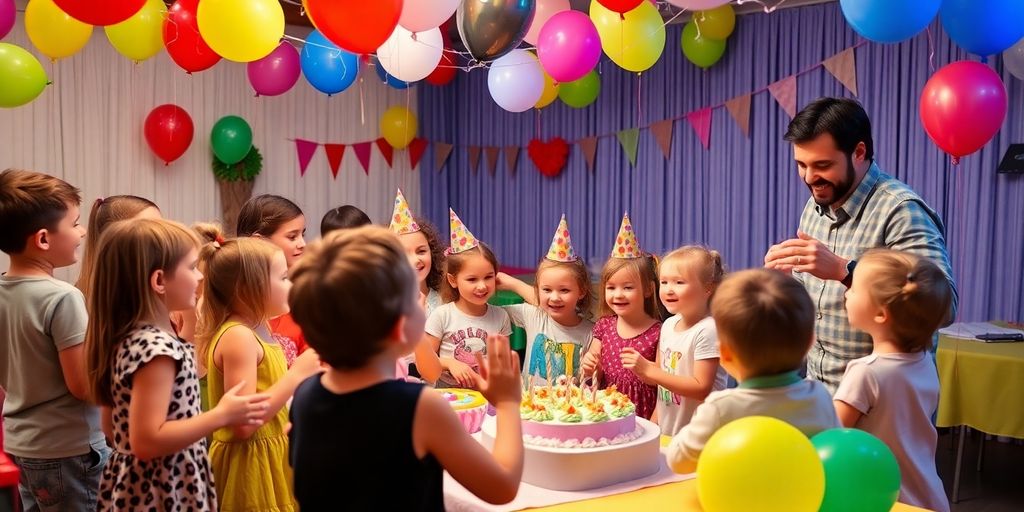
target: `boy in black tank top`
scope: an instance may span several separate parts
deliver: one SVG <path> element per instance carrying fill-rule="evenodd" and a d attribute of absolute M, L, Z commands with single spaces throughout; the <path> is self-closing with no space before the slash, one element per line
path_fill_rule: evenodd
<path fill-rule="evenodd" d="M 415 275 L 396 236 L 379 226 L 331 233 L 307 247 L 304 257 L 291 269 L 293 285 L 289 297 L 292 314 L 310 344 L 330 368 L 323 374 L 309 378 L 297 388 L 291 408 L 290 461 L 294 469 L 295 495 L 303 511 L 350 509 L 443 510 L 442 471 L 447 470 L 459 483 L 488 503 L 507 503 L 516 497 L 522 472 L 523 448 L 518 408 L 521 394 L 518 358 L 510 350 L 507 337 L 491 336 L 476 387 L 497 410 L 498 432 L 493 454 L 468 435 L 452 409 L 440 394 L 420 384 L 394 380 L 395 360 L 410 353 L 423 336 L 425 315 L 420 305 Z"/>

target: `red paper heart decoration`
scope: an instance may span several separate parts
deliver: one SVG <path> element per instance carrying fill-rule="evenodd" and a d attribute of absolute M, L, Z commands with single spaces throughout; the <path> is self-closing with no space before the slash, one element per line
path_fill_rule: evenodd
<path fill-rule="evenodd" d="M 531 140 L 528 145 L 528 155 L 543 175 L 549 177 L 555 177 L 560 174 L 566 163 L 569 152 L 569 145 L 565 140 L 559 137 L 556 137 L 546 142 L 535 139 Z"/>

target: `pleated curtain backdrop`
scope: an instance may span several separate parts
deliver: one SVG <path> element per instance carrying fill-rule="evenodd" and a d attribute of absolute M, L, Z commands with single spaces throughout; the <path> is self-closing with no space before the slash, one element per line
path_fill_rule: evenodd
<path fill-rule="evenodd" d="M 419 170 L 411 170 L 406 151 L 395 151 L 393 168 L 388 167 L 376 146 L 371 149 L 369 173 L 365 173 L 352 149 L 347 147 L 337 179 L 332 176 L 323 146 L 316 150 L 304 177 L 300 177 L 294 137 L 317 142 L 348 143 L 378 139 L 380 114 L 394 104 L 416 111 L 417 96 L 413 90 L 395 90 L 381 83 L 372 69 L 362 70 L 363 79 L 336 96 L 326 97 L 302 79 L 285 95 L 256 98 L 246 76 L 246 65 L 223 60 L 211 69 L 188 76 L 164 53 L 137 65 L 114 51 L 101 28 L 96 28 L 88 45 L 78 54 L 52 64 L 35 50 L 24 31 L 24 13 L 19 11 L 16 27 L 4 40 L 32 51 L 42 62 L 53 83 L 32 104 L 14 109 L 0 109 L 0 169 L 11 167 L 26 168 L 54 174 L 83 189 L 83 224 L 94 198 L 118 194 L 132 194 L 150 198 L 160 206 L 165 217 L 188 223 L 220 218 L 220 196 L 211 171 L 210 130 L 219 117 L 232 114 L 245 118 L 254 131 L 254 143 L 264 156 L 264 170 L 256 180 L 254 194 L 275 193 L 292 199 L 305 211 L 309 240 L 318 237 L 320 219 L 327 210 L 346 203 L 362 207 L 375 222 L 386 222 L 390 217 L 395 190 L 401 186 L 415 209 L 419 207 Z M 166 167 L 149 151 L 143 136 L 144 119 L 153 107 L 174 102 L 188 111 L 196 127 L 193 142 L 183 157 Z M 62 279 L 75 280 L 77 267 L 57 272 Z M 287 34 L 303 38 L 308 29 L 288 26 Z M 7 258 L 0 253 L 0 268 L 7 267 Z"/>
<path fill-rule="evenodd" d="M 631 166 L 613 133 L 722 103 L 809 68 L 863 40 L 846 25 L 837 2 L 739 17 L 723 60 L 705 72 L 685 60 L 678 46 L 682 25 L 669 25 L 665 51 L 659 63 L 639 76 L 621 70 L 605 58 L 598 67 L 603 85 L 598 101 L 588 108 L 576 111 L 557 101 L 540 113 L 509 114 L 497 107 L 488 95 L 485 69 L 461 75 L 447 88 L 420 86 L 420 118 L 424 138 L 457 144 L 445 166 L 438 170 L 429 151 L 422 164 L 422 193 L 425 212 L 443 228 L 451 205 L 477 236 L 494 247 L 503 264 L 532 267 L 544 253 L 561 214 L 566 212 L 577 251 L 596 269 L 609 254 L 622 212 L 628 209 L 643 248 L 658 254 L 686 243 L 704 243 L 722 252 L 731 270 L 760 266 L 768 246 L 795 235 L 799 214 L 810 193 L 797 175 L 790 145 L 781 140 L 790 119 L 766 90 L 751 97 L 750 137 L 744 136 L 724 107 L 713 110 L 709 151 L 704 148 L 686 120 L 675 121 L 670 159 L 666 160 L 649 130 L 641 130 L 636 167 Z M 855 50 L 859 97 L 872 119 L 877 161 L 882 169 L 911 185 L 943 217 L 960 296 L 961 319 L 1021 319 L 1024 315 L 1024 177 L 996 175 L 997 164 L 1010 142 L 1024 142 L 1024 83 L 1004 71 L 998 56 L 993 62 L 1009 90 L 1010 108 L 1005 124 L 993 141 L 956 167 L 927 137 L 918 118 L 919 93 L 934 70 L 957 59 L 978 59 L 961 52 L 943 33 L 937 20 L 927 32 L 899 45 L 864 44 Z M 525 147 L 532 138 L 562 137 L 569 141 L 601 134 L 594 171 L 588 170 L 579 146 L 573 146 L 564 173 L 555 179 L 542 177 L 527 156 Z M 852 95 L 830 74 L 820 67 L 797 78 L 797 108 L 818 97 Z M 514 176 L 501 158 L 494 178 L 482 160 L 474 176 L 469 169 L 467 145 L 523 147 Z"/>

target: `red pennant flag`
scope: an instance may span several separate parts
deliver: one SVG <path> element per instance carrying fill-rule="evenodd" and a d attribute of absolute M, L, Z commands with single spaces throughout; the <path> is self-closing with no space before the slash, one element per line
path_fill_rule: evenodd
<path fill-rule="evenodd" d="M 674 121 L 671 119 L 660 121 L 650 125 L 650 130 L 666 159 L 670 157 L 673 128 Z"/>
<path fill-rule="evenodd" d="M 332 174 L 336 180 L 344 155 L 345 145 L 343 144 L 325 144 L 325 150 Z"/>
<path fill-rule="evenodd" d="M 514 177 L 516 174 L 516 167 L 520 151 L 520 146 L 506 146 L 504 150 L 507 169 L 510 175 Z"/>
<path fill-rule="evenodd" d="M 419 138 L 414 138 L 408 148 L 408 152 L 410 164 L 410 170 L 415 169 L 423 155 L 428 145 L 427 139 Z"/>
<path fill-rule="evenodd" d="M 593 173 L 598 139 L 597 137 L 588 137 L 579 140 L 578 144 L 584 156 L 588 169 Z"/>
<path fill-rule="evenodd" d="M 375 141 L 377 146 L 389 167 L 393 167 L 393 154 L 394 148 L 383 138 L 379 138 Z"/>
<path fill-rule="evenodd" d="M 295 139 L 295 143 L 300 167 L 300 176 L 304 176 L 307 168 L 319 144 L 318 143 L 301 139 Z"/>
<path fill-rule="evenodd" d="M 500 147 L 491 147 L 489 146 L 484 149 L 487 161 L 488 169 L 489 174 L 493 177 L 496 173 L 496 169 L 498 158 L 500 151 Z"/>
<path fill-rule="evenodd" d="M 434 151 L 435 163 L 438 173 L 442 171 L 453 148 L 453 145 L 445 142 L 436 142 Z"/>
<path fill-rule="evenodd" d="M 712 116 L 712 112 L 711 108 L 707 107 L 697 111 L 691 112 L 686 115 L 687 120 L 693 128 L 700 140 L 702 145 L 705 149 L 709 149 Z"/>
<path fill-rule="evenodd" d="M 481 149 L 481 147 L 477 146 L 469 146 L 468 150 L 469 156 L 469 161 L 470 169 L 471 173 L 475 174 L 478 166 Z"/>
<path fill-rule="evenodd" d="M 364 170 L 365 174 L 369 174 L 370 157 L 372 142 L 362 142 L 351 145 L 353 148 L 360 163 Z"/>

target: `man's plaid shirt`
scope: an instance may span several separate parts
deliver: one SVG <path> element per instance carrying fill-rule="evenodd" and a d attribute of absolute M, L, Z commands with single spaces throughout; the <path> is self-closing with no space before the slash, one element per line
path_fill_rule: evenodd
<path fill-rule="evenodd" d="M 956 311 L 958 301 L 940 218 L 920 197 L 904 183 L 880 171 L 873 162 L 866 175 L 846 202 L 834 211 L 829 207 L 820 207 L 810 198 L 805 206 L 799 224 L 799 229 L 823 243 L 835 254 L 845 259 L 857 259 L 867 250 L 882 247 L 910 252 L 928 258 L 939 266 L 949 279 L 954 291 L 952 311 Z M 844 305 L 845 285 L 835 280 L 824 281 L 806 273 L 794 273 L 808 291 L 816 307 L 816 340 L 808 354 L 807 375 L 824 383 L 834 394 L 850 360 L 869 355 L 873 348 L 869 335 L 850 327 Z"/>

